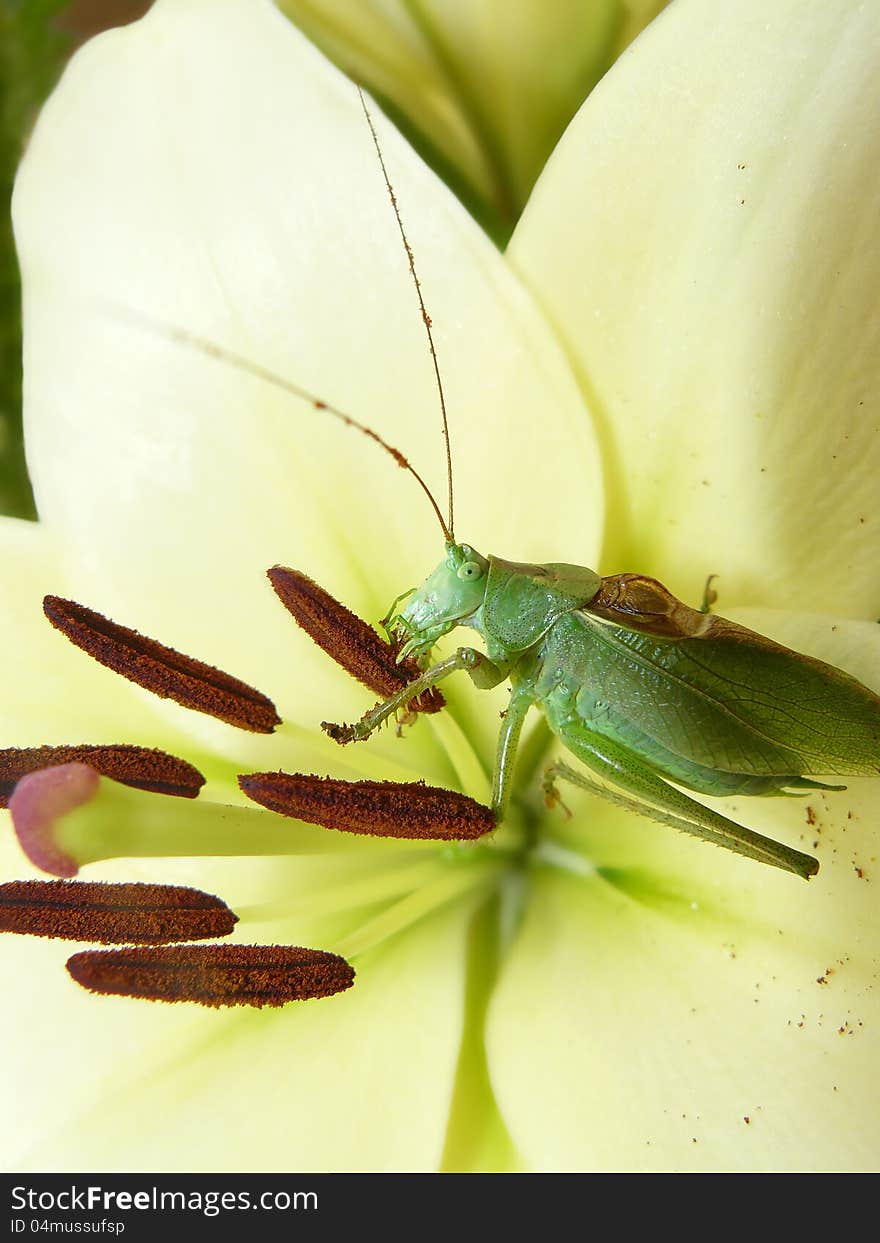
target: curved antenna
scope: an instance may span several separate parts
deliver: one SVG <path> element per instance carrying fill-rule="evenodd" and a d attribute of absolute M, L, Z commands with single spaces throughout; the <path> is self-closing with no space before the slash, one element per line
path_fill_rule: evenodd
<path fill-rule="evenodd" d="M 442 421 L 442 431 L 445 443 L 448 490 L 448 517 L 446 525 L 449 541 L 454 542 L 453 470 L 448 419 L 445 398 L 437 354 L 432 332 L 432 321 L 426 308 L 412 250 L 405 231 L 394 190 L 388 173 L 372 117 L 368 108 L 363 90 L 358 86 L 358 93 L 363 111 L 368 124 L 403 243 L 419 303 L 422 319 L 426 332 L 438 390 Z"/>
<path fill-rule="evenodd" d="M 447 542 L 453 542 L 452 528 L 446 522 L 430 489 L 421 475 L 409 462 L 403 453 L 384 439 L 373 429 L 334 405 L 316 396 L 308 390 L 261 365 L 206 338 L 128 307 L 116 306 L 114 312 L 173 341 L 187 345 L 216 360 L 230 364 L 336 418 L 346 426 L 358 431 L 373 441 L 393 459 L 397 465 L 411 474 L 422 489 L 431 504 Z"/>

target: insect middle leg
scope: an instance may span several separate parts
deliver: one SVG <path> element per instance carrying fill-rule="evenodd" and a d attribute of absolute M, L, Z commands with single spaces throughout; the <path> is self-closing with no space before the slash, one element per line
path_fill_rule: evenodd
<path fill-rule="evenodd" d="M 530 689 L 514 686 L 503 719 L 497 744 L 492 793 L 492 808 L 498 824 L 503 821 L 509 801 L 513 783 L 515 759 L 523 724 L 529 709 L 535 701 Z"/>

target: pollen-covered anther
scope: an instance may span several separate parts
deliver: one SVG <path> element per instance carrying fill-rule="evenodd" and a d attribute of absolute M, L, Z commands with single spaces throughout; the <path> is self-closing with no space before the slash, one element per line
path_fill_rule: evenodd
<path fill-rule="evenodd" d="M 303 774 L 267 772 L 239 776 L 240 789 L 252 800 L 277 813 L 345 832 L 391 838 L 456 841 L 477 839 L 494 830 L 496 826 L 494 815 L 490 808 L 463 794 L 418 782 L 364 781 L 352 782 Z"/>
<path fill-rule="evenodd" d="M 86 764 L 100 774 L 123 784 L 150 792 L 195 799 L 205 782 L 204 776 L 190 763 L 160 750 L 124 744 L 104 745 L 79 745 L 0 749 L 0 807 L 6 807 L 16 785 L 24 776 L 42 769 L 73 763 Z"/>
<path fill-rule="evenodd" d="M 226 936 L 231 933 L 238 918 L 220 898 L 189 887 L 144 883 L 114 883 L 30 880 L 10 882 L 0 885 L 0 931 L 105 944 L 158 944 Z"/>
<path fill-rule="evenodd" d="M 266 573 L 278 597 L 302 629 L 343 669 L 383 699 L 390 698 L 422 673 L 413 658 L 397 661 L 398 648 L 382 640 L 373 628 L 306 575 L 294 569 L 275 565 Z M 445 700 L 438 688 L 430 688 L 409 706 L 410 710 L 425 713 L 439 712 L 445 705 Z"/>
<path fill-rule="evenodd" d="M 66 967 L 75 981 L 92 992 L 169 1002 L 187 1001 L 211 1007 L 247 1005 L 259 1008 L 280 1006 L 292 1001 L 326 997 L 350 988 L 354 980 L 354 970 L 344 958 L 330 952 L 293 946 L 215 945 L 207 946 L 166 946 L 155 948 L 81 952 L 70 957 Z"/>
<path fill-rule="evenodd" d="M 76 602 L 47 595 L 44 599 L 44 613 L 53 626 L 99 663 L 157 695 L 251 732 L 271 733 L 280 720 L 273 703 L 263 694 L 243 681 L 127 628 Z"/>

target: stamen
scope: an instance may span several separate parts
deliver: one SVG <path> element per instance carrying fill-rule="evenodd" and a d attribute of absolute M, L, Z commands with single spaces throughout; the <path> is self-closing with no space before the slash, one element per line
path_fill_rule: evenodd
<path fill-rule="evenodd" d="M 278 597 L 300 626 L 338 665 L 383 699 L 391 697 L 422 672 L 412 657 L 396 663 L 397 649 L 383 641 L 373 628 L 303 573 L 287 567 L 275 566 L 266 572 Z M 426 713 L 438 713 L 446 704 L 439 690 L 432 687 L 409 706 L 409 710 Z"/>
<path fill-rule="evenodd" d="M 113 883 L 32 880 L 11 882 L 0 885 L 0 931 L 105 944 L 140 943 L 156 944 L 224 936 L 232 932 L 238 918 L 221 899 L 196 889 L 163 884 Z"/>
<path fill-rule="evenodd" d="M 43 769 L 75 762 L 86 764 L 99 773 L 126 785 L 151 792 L 195 799 L 205 782 L 204 776 L 192 765 L 186 761 L 159 750 L 130 745 L 77 745 L 0 749 L 0 807 L 6 807 L 16 785 L 25 775 Z"/>
<path fill-rule="evenodd" d="M 243 775 L 238 778 L 240 788 L 252 800 L 277 813 L 349 833 L 393 838 L 455 841 L 476 839 L 496 829 L 495 818 L 490 808 L 463 794 L 418 782 L 363 781 L 353 782 L 310 775 L 268 772 Z"/>
<path fill-rule="evenodd" d="M 219 946 L 169 946 L 145 950 L 88 951 L 71 956 L 66 967 L 75 981 L 92 992 L 170 1002 L 189 1001 L 212 1007 L 241 1005 L 280 1006 L 290 1001 L 324 997 L 349 989 L 354 980 L 354 970 L 344 958 L 329 952 L 291 946 L 227 945 Z"/>
<path fill-rule="evenodd" d="M 162 698 L 169 698 L 185 707 L 207 714 L 251 732 L 271 733 L 281 720 L 271 700 L 254 688 L 234 677 L 114 622 L 77 602 L 47 595 L 44 599 L 44 613 L 53 626 L 98 662 Z"/>

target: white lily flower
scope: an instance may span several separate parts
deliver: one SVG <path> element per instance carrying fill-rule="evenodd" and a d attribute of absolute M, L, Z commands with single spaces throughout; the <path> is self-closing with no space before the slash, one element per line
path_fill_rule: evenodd
<path fill-rule="evenodd" d="M 291 853 L 247 858 L 235 774 L 255 767 L 428 781 L 486 799 L 502 696 L 450 686 L 450 710 L 342 752 L 320 734 L 318 721 L 359 716 L 365 696 L 291 625 L 263 576 L 278 561 L 299 566 L 363 616 L 376 618 L 440 558 L 438 531 L 423 497 L 360 438 L 259 380 L 145 324 L 175 325 L 278 372 L 360 418 L 404 451 L 442 495 L 443 453 L 431 367 L 396 225 L 356 93 L 269 4 L 245 0 L 161 0 L 141 24 L 98 38 L 76 57 L 40 120 L 18 184 L 16 221 L 25 288 L 27 442 L 41 524 L 2 522 L 3 745 L 139 742 L 186 756 L 209 777 L 198 804 L 127 791 L 117 846 L 166 816 L 190 857 L 89 862 L 87 879 L 162 879 L 220 893 L 242 917 L 235 940 L 319 945 L 353 957 L 357 984 L 340 996 L 244 1015 L 86 995 L 65 975 L 57 942 L 3 939 L 0 980 L 17 1007 L 3 1034 L 6 1167 L 38 1169 L 870 1169 L 879 1121 L 868 1091 L 877 1069 L 876 781 L 851 780 L 846 794 L 734 802 L 735 818 L 819 854 L 823 868 L 810 886 L 582 797 L 570 822 L 542 808 L 533 781 L 509 825 L 479 854 L 435 844 L 365 842 L 252 812 L 268 836 L 289 827 Z M 880 251 L 868 226 L 877 195 L 876 135 L 858 121 L 876 101 L 877 17 L 855 2 L 783 4 L 771 23 L 756 0 L 730 10 L 685 0 L 650 27 L 592 95 L 542 178 L 505 261 L 387 123 L 375 119 L 435 329 L 450 409 L 459 531 L 485 552 L 655 574 L 688 599 L 717 571 L 723 612 L 880 685 L 876 587 L 877 518 L 868 505 L 878 460 L 873 302 Z M 145 695 L 65 644 L 39 614 L 44 592 L 70 596 L 265 690 L 286 722 L 273 737 L 256 737 Z M 533 818 L 535 848 L 506 855 L 519 815 Z M 10 833 L 1 844 L 5 876 L 29 874 Z M 72 837 L 85 864 L 89 824 L 101 801 L 86 805 Z"/>

